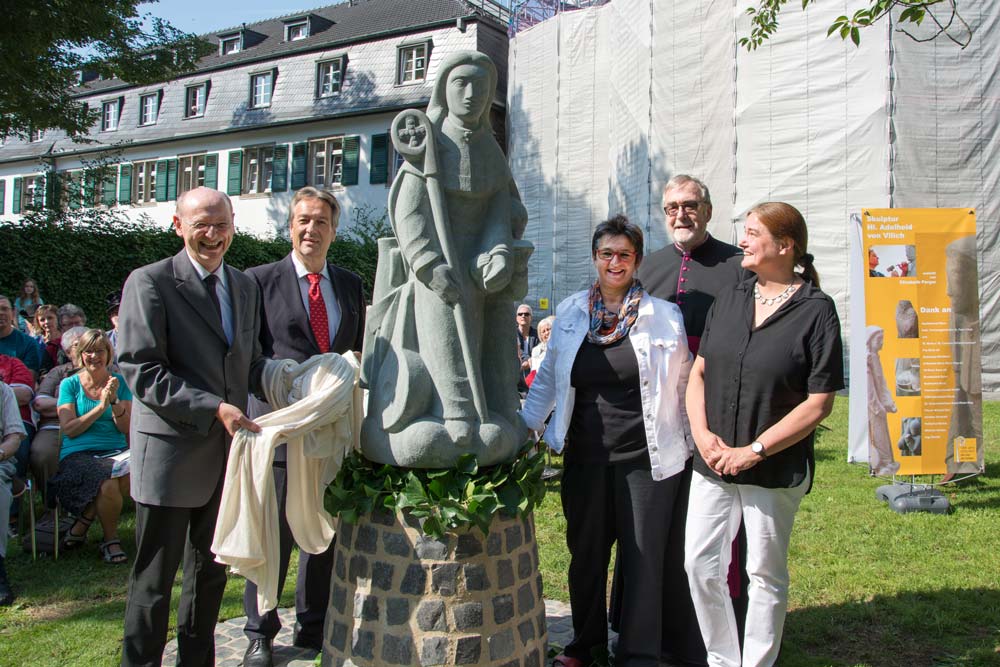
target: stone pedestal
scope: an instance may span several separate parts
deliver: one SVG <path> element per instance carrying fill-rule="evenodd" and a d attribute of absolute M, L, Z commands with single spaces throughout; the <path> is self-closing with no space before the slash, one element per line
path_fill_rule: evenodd
<path fill-rule="evenodd" d="M 496 667 L 543 667 L 546 648 L 546 621 L 533 518 L 513 519 L 495 517 L 487 537 L 477 528 L 466 529 L 441 541 L 423 536 L 413 519 L 378 513 L 360 518 L 357 524 L 339 523 L 330 605 L 327 614 L 322 664 L 326 667 L 473 665 Z"/>

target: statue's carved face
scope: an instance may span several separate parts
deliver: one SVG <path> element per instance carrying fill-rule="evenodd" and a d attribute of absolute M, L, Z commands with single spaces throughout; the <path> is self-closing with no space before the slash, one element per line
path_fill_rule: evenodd
<path fill-rule="evenodd" d="M 476 65 L 465 64 L 454 68 L 449 74 L 446 89 L 446 97 L 449 113 L 467 124 L 476 122 L 481 116 L 489 101 L 490 87 L 489 73 L 484 69 Z"/>

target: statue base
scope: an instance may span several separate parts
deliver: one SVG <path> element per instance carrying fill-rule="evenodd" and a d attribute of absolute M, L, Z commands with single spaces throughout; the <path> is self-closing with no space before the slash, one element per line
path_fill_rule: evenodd
<path fill-rule="evenodd" d="M 449 534 L 442 541 L 423 535 L 415 518 L 378 512 L 362 516 L 354 525 L 341 521 L 338 527 L 334 570 L 326 621 L 322 663 L 323 667 L 346 667 L 468 665 L 499 667 L 543 667 L 547 638 L 545 612 L 533 517 L 510 519 L 495 514 L 487 537 L 475 526 Z"/>

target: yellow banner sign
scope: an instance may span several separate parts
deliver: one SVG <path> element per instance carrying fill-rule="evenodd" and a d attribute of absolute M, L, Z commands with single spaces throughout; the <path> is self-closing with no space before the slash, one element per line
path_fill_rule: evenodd
<path fill-rule="evenodd" d="M 976 243 L 976 217 L 973 209 L 867 209 L 862 213 L 862 242 L 868 271 L 864 280 L 868 395 L 869 466 L 877 475 L 907 475 L 978 472 L 982 470 L 981 354 Z"/>

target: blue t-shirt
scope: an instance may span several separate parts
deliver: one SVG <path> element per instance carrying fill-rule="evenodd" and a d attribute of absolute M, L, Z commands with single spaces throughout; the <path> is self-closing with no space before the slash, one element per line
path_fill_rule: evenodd
<path fill-rule="evenodd" d="M 75 437 L 63 436 L 60 454 L 60 460 L 73 453 L 83 451 L 110 451 L 126 449 L 127 445 L 124 434 L 119 432 L 113 421 L 112 407 L 108 407 L 87 430 Z M 87 396 L 80 382 L 80 374 L 65 378 L 60 384 L 57 405 L 74 404 L 78 416 L 84 415 L 101 403 Z M 121 375 L 113 374 L 119 381 L 117 396 L 118 400 L 132 400 L 132 395 Z"/>
<path fill-rule="evenodd" d="M 8 336 L 0 339 L 0 354 L 18 358 L 31 370 L 37 374 L 41 368 L 41 355 L 38 343 L 30 336 L 15 328 Z"/>

